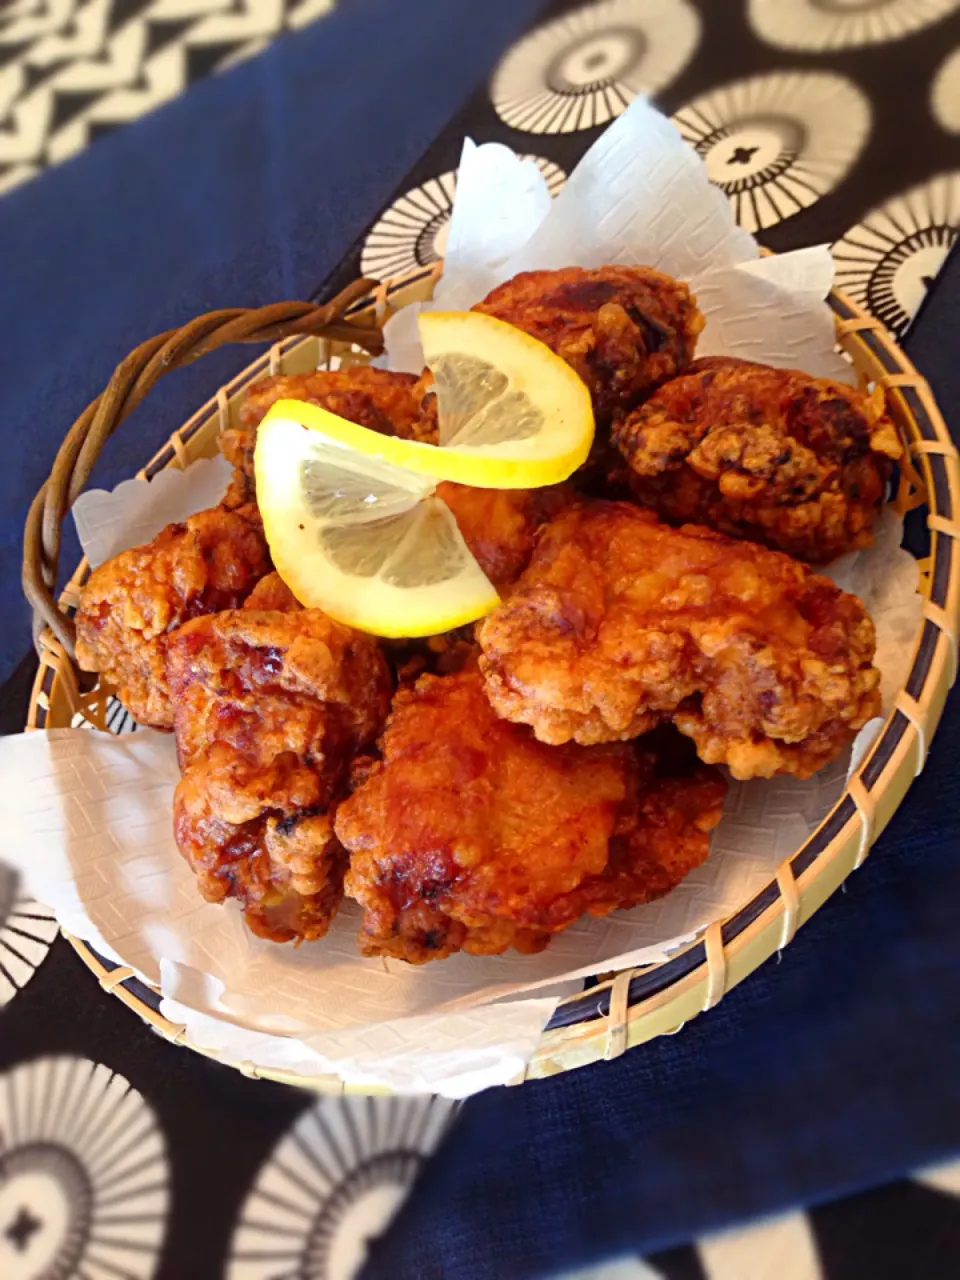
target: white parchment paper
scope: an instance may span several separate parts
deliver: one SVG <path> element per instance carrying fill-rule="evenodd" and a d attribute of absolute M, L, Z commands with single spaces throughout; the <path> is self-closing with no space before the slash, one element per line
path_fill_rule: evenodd
<path fill-rule="evenodd" d="M 544 199 L 528 169 L 537 169 L 498 144 L 464 144 L 444 266 L 433 300 L 421 305 L 423 309 L 467 309 L 517 272 L 575 266 L 593 267 L 611 263 L 646 264 L 689 282 L 707 322 L 697 346 L 698 355 L 731 355 L 851 381 L 850 367 L 834 350 L 834 324 L 824 300 L 833 282 L 834 265 L 827 245 L 761 259 L 756 239 L 735 223 L 728 200 L 708 180 L 703 163 L 670 122 L 645 101 L 637 98 L 588 151 L 553 202 Z M 401 310 L 385 327 L 389 367 L 420 373 L 424 363 L 416 329 L 417 307 Z M 513 237 L 493 235 L 498 210 L 511 210 L 516 226 L 526 228 L 536 219 L 536 230 L 519 247 Z"/>
<path fill-rule="evenodd" d="M 232 473 L 231 464 L 220 454 L 213 458 L 199 460 L 191 464 L 189 481 L 177 467 L 165 468 L 149 482 L 135 478 L 123 482 L 110 492 L 96 489 L 83 492 L 73 504 L 72 511 L 82 548 L 91 568 L 95 568 L 125 549 L 148 542 L 169 523 L 179 521 L 217 504 L 223 496 Z"/>
<path fill-rule="evenodd" d="M 338 1073 L 366 1083 L 459 1096 L 514 1078 L 528 1060 L 558 999 L 578 988 L 584 975 L 656 961 L 742 905 L 810 834 L 843 792 L 849 754 L 807 782 L 788 778 L 733 784 L 708 860 L 664 900 L 566 929 L 540 956 L 455 957 L 420 968 L 357 955 L 358 908 L 346 902 L 326 939 L 297 948 L 266 943 L 246 931 L 237 908 L 204 903 L 172 840 L 171 799 L 178 778 L 173 739 L 146 730 L 120 739 L 97 732 L 59 730 L 0 740 L 0 856 L 20 869 L 32 894 L 53 907 L 62 926 L 161 988 L 166 1015 L 186 1024 L 190 1038 L 232 1060 L 309 1074 Z M 850 380 L 850 370 L 834 351 L 832 320 L 823 300 L 832 282 L 832 260 L 824 247 L 761 260 L 754 239 L 734 224 L 727 201 L 708 183 L 702 164 L 668 121 L 639 99 L 597 141 L 552 204 L 538 169 L 501 146 L 465 144 L 443 275 L 433 306 L 465 308 L 520 269 L 613 262 L 647 263 L 691 282 L 709 322 L 697 352 L 732 354 Z M 202 462 L 151 481 L 129 481 L 110 494 L 85 494 L 76 519 L 85 551 L 94 564 L 217 500 L 228 476 L 222 464 Z M 896 515 L 886 512 L 874 548 L 845 557 L 830 570 L 837 581 L 866 600 L 877 624 L 885 710 L 905 678 L 920 614 L 917 563 L 899 547 L 902 529 Z M 393 367 L 421 370 L 415 308 L 407 308 L 388 325 L 388 358 Z M 865 728 L 855 748 L 860 755 L 883 722 Z"/>

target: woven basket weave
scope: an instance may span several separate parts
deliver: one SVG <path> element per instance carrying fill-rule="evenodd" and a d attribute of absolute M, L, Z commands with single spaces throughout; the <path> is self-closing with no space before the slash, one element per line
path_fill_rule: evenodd
<path fill-rule="evenodd" d="M 711 925 L 701 939 L 663 963 L 619 973 L 559 1004 L 522 1078 L 546 1076 L 618 1054 L 657 1035 L 670 1033 L 709 1007 L 790 939 L 866 856 L 922 768 L 949 689 L 956 677 L 960 598 L 960 460 L 928 386 L 880 324 L 840 294 L 830 295 L 839 344 L 852 361 L 861 384 L 881 384 L 907 453 L 894 503 L 902 513 L 923 507 L 931 542 L 930 556 L 921 562 L 924 616 L 915 641 L 910 674 L 879 737 L 830 814 L 761 891 L 726 920 Z M 52 593 L 59 555 L 61 521 L 84 485 L 105 440 L 164 372 L 229 341 L 275 341 L 275 345 L 206 403 L 139 473 L 149 478 L 163 468 L 214 455 L 219 433 L 233 424 L 246 387 L 267 374 L 305 372 L 337 359 L 343 364 L 361 363 L 380 347 L 379 327 L 397 308 L 430 298 L 440 265 L 386 287 L 360 280 L 323 308 L 294 302 L 256 311 L 215 312 L 142 345 L 118 369 L 106 392 L 86 410 L 65 438 L 49 480 L 32 506 L 25 531 L 24 590 L 34 609 L 39 666 L 26 727 L 36 729 L 70 726 L 77 714 L 105 729 L 109 689 L 101 685 L 86 691 L 73 663 L 73 615 L 88 568 L 82 561 L 57 603 Z M 105 988 L 137 1012 L 164 1037 L 191 1046 L 184 1029 L 159 1015 L 159 993 L 97 954 L 85 942 L 68 939 Z M 242 1063 L 243 1072 L 329 1092 L 353 1089 L 350 1081 L 333 1076 L 307 1078 Z"/>

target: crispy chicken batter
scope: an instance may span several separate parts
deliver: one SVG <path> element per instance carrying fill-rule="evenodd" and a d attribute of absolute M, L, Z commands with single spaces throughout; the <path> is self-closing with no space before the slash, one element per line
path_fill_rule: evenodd
<path fill-rule="evenodd" d="M 173 729 L 173 708 L 164 669 L 165 646 L 170 632 L 192 618 L 239 606 L 271 566 L 255 507 L 232 511 L 215 508 L 168 526 L 149 543 L 123 552 L 94 570 L 85 585 L 77 613 L 77 660 L 82 669 L 99 673 L 116 687 L 120 699 L 140 723 L 159 729 Z"/>
<path fill-rule="evenodd" d="M 520 273 L 491 292 L 474 310 L 497 317 L 518 327 L 543 342 L 572 366 L 591 391 L 598 427 L 607 427 L 615 411 L 632 407 L 663 382 L 675 376 L 692 358 L 698 336 L 705 324 L 687 285 L 651 268 L 610 265 L 592 269 L 575 268 Z"/>
<path fill-rule="evenodd" d="M 174 796 L 174 825 L 178 846 L 196 874 L 202 895 L 210 901 L 238 898 L 252 932 L 275 941 L 312 940 L 324 935 L 341 899 L 346 857 L 333 832 L 333 807 L 342 792 L 354 753 L 377 735 L 389 707 L 390 683 L 386 665 L 374 640 L 337 623 L 318 610 L 301 610 L 274 574 L 258 587 L 253 608 L 225 612 L 188 623 L 168 639 L 167 670 L 176 709 L 177 749 L 183 776 Z"/>
<path fill-rule="evenodd" d="M 293 612 L 301 610 L 303 607 L 277 572 L 271 572 L 258 583 L 245 602 L 243 608 L 248 611 L 273 612 Z"/>
<path fill-rule="evenodd" d="M 435 396 L 428 394 L 431 379 L 364 366 L 355 366 L 334 371 L 318 370 L 301 374 L 267 377 L 252 385 L 247 392 L 240 413 L 241 426 L 224 432 L 220 440 L 221 452 L 234 467 L 234 476 L 224 504 L 234 506 L 250 502 L 254 497 L 253 457 L 256 440 L 256 428 L 271 406 L 280 399 L 297 399 L 318 405 L 339 416 L 383 434 L 436 443 L 437 437 Z"/>
<path fill-rule="evenodd" d="M 446 675 L 458 673 L 469 665 L 476 666 L 479 651 L 473 638 L 474 624 L 469 623 L 451 631 L 428 637 L 390 639 L 381 639 L 381 645 L 395 678 L 396 686 L 413 684 L 423 674 Z"/>
<path fill-rule="evenodd" d="M 676 531 L 632 504 L 607 502 L 574 506 L 546 526 L 530 565 L 510 595 L 477 629 L 487 693 L 497 713 L 510 720 L 531 725 L 541 741 L 594 743 L 634 737 L 666 718 L 693 740 L 702 761 L 727 764 L 737 779 L 788 773 L 807 778 L 835 756 L 879 709 L 879 674 L 872 664 L 875 644 L 874 626 L 860 601 L 787 556 L 690 525 Z"/>
<path fill-rule="evenodd" d="M 628 464 L 628 482 L 637 499 L 673 522 L 698 521 L 726 533 L 762 542 L 815 564 L 825 563 L 850 549 L 870 545 L 893 461 L 902 453 L 895 427 L 885 413 L 882 389 L 869 396 L 842 383 L 727 357 L 697 360 L 683 375 L 664 384 L 647 402 L 617 420 L 611 436 Z"/>
<path fill-rule="evenodd" d="M 498 954 L 509 948 L 533 953 L 583 914 L 604 915 L 617 908 L 636 905 L 666 893 L 707 856 L 710 830 L 719 820 L 725 786 L 718 772 L 701 766 L 691 777 L 662 779 L 656 773 L 656 755 L 629 744 L 545 747 L 528 730 L 497 719 L 486 698 L 476 669 L 445 677 L 427 676 L 397 694 L 382 742 L 383 760 L 372 765 L 354 793 L 337 811 L 336 832 L 352 855 L 345 888 L 366 910 L 359 942 L 361 951 L 421 963 L 463 950 L 473 954 Z"/>
<path fill-rule="evenodd" d="M 469 549 L 493 584 L 498 587 L 507 586 L 516 580 L 530 559 L 539 529 L 576 497 L 569 486 L 561 484 L 530 490 L 501 490 L 477 488 L 442 481 L 435 492 L 452 511 Z"/>

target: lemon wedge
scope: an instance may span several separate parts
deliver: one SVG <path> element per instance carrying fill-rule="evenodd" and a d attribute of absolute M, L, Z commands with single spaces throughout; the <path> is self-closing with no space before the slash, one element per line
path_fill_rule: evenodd
<path fill-rule="evenodd" d="M 574 370 L 545 344 L 504 321 L 481 313 L 432 311 L 419 315 L 419 329 L 425 360 L 434 377 L 441 453 L 461 468 L 458 474 L 444 474 L 441 478 L 484 487 L 501 488 L 533 488 L 563 481 L 586 461 L 594 438 L 594 416 L 589 390 Z"/>
<path fill-rule="evenodd" d="M 500 598 L 467 547 L 449 508 L 433 494 L 435 479 L 358 450 L 291 417 L 269 413 L 259 426 L 255 454 L 256 489 L 267 540 L 276 570 L 302 604 L 321 609 L 340 622 L 382 637 L 411 637 L 438 634 L 483 617 Z"/>
<path fill-rule="evenodd" d="M 590 393 L 578 375 L 544 344 L 504 321 L 476 312 L 423 312 L 418 319 L 425 358 L 433 375 L 437 404 L 440 447 L 382 435 L 318 407 L 290 399 L 275 402 L 266 418 L 287 418 L 317 430 L 352 450 L 426 476 L 486 488 L 536 488 L 565 480 L 587 459 L 595 432 Z"/>

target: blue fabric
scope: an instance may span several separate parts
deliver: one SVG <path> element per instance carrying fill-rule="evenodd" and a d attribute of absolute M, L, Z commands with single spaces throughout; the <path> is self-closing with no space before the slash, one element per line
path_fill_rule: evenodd
<path fill-rule="evenodd" d="M 799 1205 L 811 1205 L 906 1173 L 960 1151 L 960 803 L 960 690 L 953 691 L 926 767 L 864 865 L 800 932 L 779 961 L 771 961 L 676 1036 L 660 1038 L 620 1058 L 520 1088 L 493 1090 L 467 1103 L 454 1135 L 428 1167 L 392 1230 L 374 1248 L 362 1280 L 526 1280 L 625 1252 L 649 1254 L 735 1222 Z M 955 356 L 960 325 L 960 255 L 954 253 L 905 346 L 930 380 L 949 422 L 960 422 L 960 373 Z"/>
<path fill-rule="evenodd" d="M 188 94 L 133 126 L 101 140 L 80 156 L 0 200 L 0 376 L 4 465 L 0 472 L 0 684 L 29 646 L 28 613 L 19 588 L 22 527 L 29 501 L 47 476 L 57 448 L 72 420 L 104 386 L 118 361 L 141 340 L 209 309 L 309 296 L 327 275 L 502 50 L 530 19 L 542 0 L 489 0 L 452 4 L 431 0 L 348 0 L 316 26 L 282 36 L 263 55 L 196 86 Z M 107 487 L 132 474 L 219 383 L 253 357 L 249 349 L 211 357 L 195 368 L 169 376 L 111 443 L 94 479 Z M 71 570 L 77 554 L 72 540 L 64 562 Z"/>

